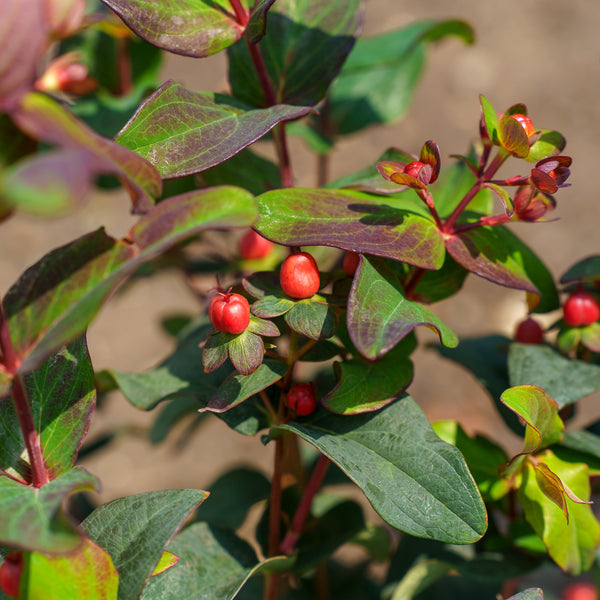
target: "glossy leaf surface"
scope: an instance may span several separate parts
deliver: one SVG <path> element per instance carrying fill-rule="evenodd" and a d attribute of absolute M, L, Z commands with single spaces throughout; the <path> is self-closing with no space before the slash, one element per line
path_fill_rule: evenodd
<path fill-rule="evenodd" d="M 355 358 L 335 363 L 335 369 L 338 380 L 335 387 L 321 399 L 323 405 L 332 412 L 339 414 L 355 414 L 377 410 L 397 399 L 411 382 L 413 375 L 413 362 L 407 357 L 410 351 L 405 344 L 400 344 L 380 359 L 372 362 L 368 362 Z M 414 347 L 414 343 L 409 345 Z"/>
<path fill-rule="evenodd" d="M 560 409 L 600 389 L 600 366 L 578 360 L 568 359 L 552 348 L 546 345 L 522 344 L 511 344 L 509 349 L 508 363 L 510 382 L 512 386 L 527 384 L 535 385 L 544 389 L 548 395 L 556 401 Z"/>
<path fill-rule="evenodd" d="M 99 484 L 97 479 L 78 466 L 38 489 L 23 485 L 5 476 L 0 476 L 0 543 L 25 549 L 51 553 L 72 551 L 79 545 L 81 538 L 74 525 L 66 518 L 62 508 L 64 501 L 72 494 L 88 490 L 98 490 Z"/>
<path fill-rule="evenodd" d="M 446 241 L 446 248 L 456 262 L 468 270 L 494 283 L 508 287 L 530 292 L 539 296 L 539 301 L 534 312 L 548 312 L 558 307 L 558 297 L 552 277 L 543 263 L 520 239 L 503 227 L 483 227 L 475 228 L 449 237 Z"/>
<path fill-rule="evenodd" d="M 440 268 L 445 254 L 442 238 L 434 222 L 415 211 L 396 208 L 393 200 L 373 197 L 366 194 L 341 190 L 292 188 L 284 190 L 268 192 L 257 198 L 260 219 L 255 228 L 264 236 L 279 243 L 292 246 L 327 245 L 350 251 L 386 257 L 428 269 Z"/>
<path fill-rule="evenodd" d="M 352 48 L 362 20 L 362 3 L 358 0 L 334 0 L 320 4 L 307 0 L 278 0 L 269 12 L 267 34 L 258 45 L 264 58 L 267 74 L 272 85 L 275 102 L 304 105 L 313 105 L 322 99 L 331 81 L 338 73 L 346 57 Z M 239 43 L 228 49 L 229 81 L 235 97 L 253 106 L 265 106 L 269 104 L 255 70 L 246 44 Z"/>
<path fill-rule="evenodd" d="M 160 195 L 162 185 L 159 174 L 151 164 L 133 152 L 100 136 L 58 103 L 49 97 L 39 93 L 30 93 L 22 101 L 18 111 L 14 116 L 18 124 L 29 134 L 42 141 L 80 152 L 85 156 L 87 177 L 92 178 L 101 173 L 112 174 L 120 178 L 131 196 L 134 210 L 138 212 L 145 212 L 153 205 L 153 199 Z"/>
<path fill-rule="evenodd" d="M 485 509 L 474 482 L 459 451 L 442 441 L 434 434 L 423 413 L 410 397 L 406 397 L 375 413 L 351 416 L 341 416 L 322 413 L 308 421 L 291 423 L 275 428 L 274 433 L 281 430 L 294 432 L 313 445 L 342 469 L 363 491 L 375 509 L 386 522 L 399 529 L 417 536 L 457 543 L 473 542 L 482 536 L 487 526 Z"/>
<path fill-rule="evenodd" d="M 329 338 L 333 336 L 335 332 L 337 324 L 337 318 L 333 307 L 316 294 L 312 299 L 306 299 L 295 302 L 291 309 L 285 313 L 285 321 L 292 330 L 300 334 L 316 341 Z"/>
<path fill-rule="evenodd" d="M 52 356 L 39 368 L 23 378 L 37 433 L 40 437 L 43 459 L 52 480 L 65 473 L 74 466 L 78 451 L 87 433 L 92 412 L 95 406 L 96 396 L 94 375 L 85 340 L 81 338 Z M 0 469 L 25 481 L 30 477 L 30 467 L 23 457 L 28 457 L 12 398 L 6 398 L 0 412 Z"/>
<path fill-rule="evenodd" d="M 189 489 L 154 491 L 118 499 L 96 509 L 82 524 L 89 537 L 108 552 L 119 574 L 118 600 L 134 600 L 139 597 L 146 582 L 153 572 L 161 557 L 166 546 L 189 515 L 208 496 L 207 492 Z"/>
<path fill-rule="evenodd" d="M 88 538 L 84 538 L 82 546 L 67 555 L 46 555 L 35 552 L 31 554 L 28 562 L 26 591 L 25 600 L 37 600 L 43 598 L 47 600 L 60 600 L 82 598 L 89 600 L 116 600 L 119 582 L 117 572 L 108 553 Z"/>
<path fill-rule="evenodd" d="M 462 21 L 451 20 L 447 21 L 425 21 L 373 37 L 360 38 L 347 59 L 339 75 L 332 84 L 329 96 L 330 116 L 327 125 L 329 130 L 337 134 L 353 133 L 369 125 L 389 122 L 402 116 L 408 109 L 425 62 L 425 51 L 428 44 L 450 35 L 456 36 L 466 43 L 472 43 L 474 39 L 473 31 L 469 25 Z"/>
<path fill-rule="evenodd" d="M 353 343 L 364 357 L 371 360 L 381 357 L 418 326 L 424 325 L 435 330 L 443 344 L 450 347 L 456 346 L 459 342 L 455 334 L 437 317 L 430 310 L 418 303 L 406 298 L 396 272 L 383 261 L 369 260 L 365 257 L 355 276 L 348 302 L 347 325 Z"/>
<path fill-rule="evenodd" d="M 179 0 L 175 3 L 165 0 L 102 0 L 105 4 L 115 11 L 132 30 L 148 42 L 173 53 L 194 57 L 204 57 L 220 51 L 236 42 L 243 35 L 243 28 L 237 23 L 230 4 L 225 0 Z"/>
<path fill-rule="evenodd" d="M 273 558 L 260 562 L 249 544 L 239 538 L 229 530 L 212 527 L 205 523 L 194 523 L 177 536 L 169 545 L 169 550 L 180 557 L 178 564 L 165 573 L 151 579 L 141 596 L 141 600 L 161 600 L 172 597 L 183 598 L 201 598 L 207 600 L 232 600 L 251 577 L 268 568 L 270 564 L 278 562 L 282 559 Z"/>
<path fill-rule="evenodd" d="M 27 270 L 9 290 L 4 298 L 4 308 L 13 345 L 17 354 L 22 361 L 20 372 L 26 372 L 36 367 L 54 351 L 82 333 L 103 304 L 122 281 L 142 264 L 195 234 L 207 229 L 250 225 L 255 218 L 255 208 L 251 194 L 239 188 L 221 186 L 170 198 L 155 207 L 131 229 L 127 241 L 111 239 L 101 228 L 51 252 Z"/>
<path fill-rule="evenodd" d="M 266 109 L 246 110 L 226 95 L 193 92 L 172 81 L 168 81 L 145 101 L 116 137 L 116 142 L 143 157 L 157 168 L 163 178 L 174 178 L 196 173 L 222 163 L 263 136 L 281 121 L 298 118 L 309 113 L 312 108 L 280 104 Z"/>

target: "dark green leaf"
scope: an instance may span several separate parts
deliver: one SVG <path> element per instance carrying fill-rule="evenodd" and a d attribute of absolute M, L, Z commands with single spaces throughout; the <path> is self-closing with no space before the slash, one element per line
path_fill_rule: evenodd
<path fill-rule="evenodd" d="M 395 207 L 394 200 L 377 198 L 357 192 L 340 190 L 291 188 L 284 190 L 268 192 L 257 198 L 260 216 L 256 229 L 264 236 L 284 245 L 297 246 L 326 245 L 355 252 L 390 258 L 428 269 L 438 268 L 442 265 L 445 253 L 442 237 L 433 221 L 414 211 Z"/>
<path fill-rule="evenodd" d="M 592 255 L 579 261 L 566 271 L 560 279 L 560 283 L 565 284 L 573 283 L 583 281 L 595 280 L 600 279 L 600 255 Z"/>
<path fill-rule="evenodd" d="M 281 121 L 297 118 L 311 112 L 311 108 L 280 104 L 266 109 L 246 110 L 226 95 L 193 92 L 172 81 L 168 81 L 142 104 L 133 117 L 118 134 L 115 141 L 142 156 L 157 168 L 163 178 L 179 177 L 199 172 L 222 163 L 263 136 Z"/>
<path fill-rule="evenodd" d="M 445 258 L 444 263 L 440 269 L 433 271 L 427 270 L 416 286 L 414 294 L 414 298 L 420 302 L 427 303 L 434 303 L 450 297 L 457 293 L 461 288 L 469 272 L 461 266 L 456 263 L 448 253 Z"/>
<path fill-rule="evenodd" d="M 335 333 L 337 325 L 337 319 L 333 308 L 319 296 L 316 295 L 311 298 L 297 301 L 289 311 L 285 313 L 285 321 L 290 328 L 300 334 L 316 341 L 332 337 Z"/>
<path fill-rule="evenodd" d="M 245 39 L 251 44 L 255 44 L 260 41 L 265 34 L 267 23 L 268 11 L 276 0 L 260 0 L 253 9 L 248 23 L 245 30 L 244 35 Z"/>
<path fill-rule="evenodd" d="M 500 285 L 533 293 L 540 297 L 539 302 L 535 308 L 535 312 L 546 313 L 559 307 L 558 296 L 552 276 L 539 258 L 520 240 L 506 228 L 498 226 L 492 227 L 485 226 L 471 229 L 450 237 L 446 241 L 446 248 L 456 262 L 477 275 Z"/>
<path fill-rule="evenodd" d="M 508 600 L 544 600 L 544 596 L 543 591 L 539 588 L 530 588 L 510 597 Z"/>
<path fill-rule="evenodd" d="M 23 377 L 24 385 L 40 439 L 44 462 L 52 479 L 66 473 L 74 466 L 79 449 L 88 431 L 91 415 L 95 405 L 96 395 L 94 375 L 85 340 L 81 338 L 51 357 L 39 368 Z M 0 413 L 0 469 L 27 481 L 30 475 L 30 466 L 22 458 L 28 456 L 12 399 L 6 398 Z"/>
<path fill-rule="evenodd" d="M 266 337 L 277 337 L 281 334 L 278 328 L 272 321 L 265 320 L 261 318 L 251 315 L 250 322 L 247 328 L 248 331 L 255 334 Z"/>
<path fill-rule="evenodd" d="M 204 420 L 205 416 L 198 413 L 198 400 L 194 397 L 184 397 L 175 397 L 164 405 L 160 411 L 150 431 L 150 440 L 153 444 L 157 444 L 165 440 L 174 426 L 187 417 L 191 417 L 198 422 Z"/>
<path fill-rule="evenodd" d="M 340 416 L 323 413 L 309 421 L 295 422 L 275 428 L 274 432 L 285 430 L 295 433 L 316 447 L 342 469 L 363 491 L 375 509 L 386 522 L 399 529 L 414 535 L 456 543 L 469 543 L 481 538 L 487 526 L 485 509 L 474 482 L 458 450 L 442 441 L 435 435 L 422 412 L 410 397 L 406 397 L 375 413 L 352 416 Z"/>
<path fill-rule="evenodd" d="M 0 476 L 0 543 L 28 550 L 52 553 L 72 551 L 81 543 L 81 535 L 66 517 L 61 507 L 69 496 L 77 492 L 88 490 L 99 490 L 99 481 L 80 467 L 76 467 L 38 489 L 31 486 L 25 486 L 5 476 Z"/>
<path fill-rule="evenodd" d="M 232 338 L 229 343 L 228 350 L 229 357 L 236 370 L 242 375 L 249 375 L 259 368 L 263 361 L 264 353 L 264 343 L 261 337 L 248 331 L 244 332 Z"/>
<path fill-rule="evenodd" d="M 189 489 L 154 491 L 118 499 L 96 509 L 82 524 L 89 537 L 106 550 L 110 555 L 119 574 L 119 587 L 118 600 L 135 600 L 139 597 L 147 581 L 160 559 L 167 544 L 190 514 L 207 496 L 207 492 Z"/>
<path fill-rule="evenodd" d="M 210 373 L 219 368 L 226 361 L 229 354 L 229 342 L 233 339 L 234 335 L 227 333 L 213 330 L 207 338 L 202 349 L 202 366 L 205 373 Z"/>
<path fill-rule="evenodd" d="M 283 315 L 289 311 L 294 307 L 295 303 L 294 301 L 286 297 L 281 297 L 277 295 L 266 295 L 257 300 L 251 307 L 252 314 L 262 318 L 272 318 Z M 284 294 L 280 289 L 278 294 Z"/>
<path fill-rule="evenodd" d="M 392 265 L 380 260 L 369 260 L 365 256 L 355 275 L 348 303 L 347 323 L 352 342 L 364 357 L 371 360 L 381 357 L 418 326 L 423 325 L 435 329 L 444 345 L 452 347 L 457 346 L 458 340 L 453 332 L 437 317 L 428 309 L 416 302 L 407 299 L 404 295 L 402 286 Z"/>
<path fill-rule="evenodd" d="M 548 395 L 556 401 L 560 409 L 600 389 L 600 366 L 576 360 L 566 358 L 549 346 L 528 344 L 511 344 L 509 349 L 508 360 L 509 377 L 511 386 L 527 384 L 535 385 L 545 389 Z"/>
<path fill-rule="evenodd" d="M 251 225 L 256 215 L 253 199 L 249 192 L 236 187 L 221 187 L 193 192 L 167 199 L 155 207 L 131 229 L 126 240 L 114 240 L 101 229 L 51 252 L 27 270 L 5 295 L 3 304 L 13 345 L 21 361 L 20 372 L 25 373 L 41 364 L 52 352 L 81 335 L 102 305 L 121 282 L 141 265 L 158 256 L 176 244 L 206 229 Z"/>
<path fill-rule="evenodd" d="M 0 163 L 4 166 L 9 166 L 24 156 L 35 152 L 37 145 L 36 141 L 23 133 L 14 123 L 8 114 L 4 113 L 0 115 Z"/>
<path fill-rule="evenodd" d="M 251 507 L 257 503 L 268 498 L 270 494 L 270 482 L 262 473 L 246 468 L 237 468 L 224 474 L 209 486 L 210 495 L 207 499 L 198 509 L 195 516 L 195 520 L 209 523 L 215 526 L 236 530 L 243 524 Z"/>
<path fill-rule="evenodd" d="M 148 42 L 173 53 L 195 57 L 202 57 L 214 54 L 236 42 L 243 35 L 243 27 L 238 24 L 229 3 L 225 0 L 179 0 L 175 3 L 165 0 L 156 0 L 150 3 L 143 0 L 103 0 L 103 2 L 116 12 L 133 31 Z M 250 4 L 244 0 L 245 5 Z"/>
<path fill-rule="evenodd" d="M 88 180 L 100 173 L 112 174 L 122 179 L 131 196 L 134 209 L 139 212 L 147 211 L 153 204 L 153 199 L 160 195 L 162 185 L 159 174 L 151 164 L 133 152 L 97 134 L 61 105 L 49 97 L 39 93 L 29 93 L 21 102 L 19 110 L 14 116 L 18 125 L 31 135 L 45 142 L 59 145 L 63 148 L 77 150 L 87 158 L 86 167 Z"/>
<path fill-rule="evenodd" d="M 119 581 L 117 572 L 108 553 L 85 537 L 80 547 L 66 555 L 53 555 L 34 552 L 29 557 L 25 574 L 26 580 L 26 599 L 63 600 L 80 598 L 83 592 L 86 600 L 114 600 L 117 596 Z"/>
<path fill-rule="evenodd" d="M 359 0 L 333 0 L 322 5 L 306 0 L 279 0 L 269 12 L 267 34 L 258 45 L 264 59 L 266 70 L 277 102 L 304 105 L 313 105 L 323 98 L 330 83 L 338 73 L 346 57 L 352 48 L 362 20 L 362 7 Z M 228 49 L 230 84 L 235 97 L 253 106 L 266 106 L 270 103 L 259 80 L 246 44 L 239 43 Z"/>
<path fill-rule="evenodd" d="M 404 344 L 400 344 L 380 359 L 372 362 L 367 362 L 355 358 L 335 364 L 338 381 L 334 389 L 324 396 L 321 401 L 326 408 L 332 412 L 339 414 L 355 414 L 377 410 L 397 399 L 408 386 L 412 380 L 413 374 L 413 365 Z"/>
<path fill-rule="evenodd" d="M 425 62 L 426 43 L 438 40 L 447 35 L 456 35 L 468 44 L 473 42 L 473 33 L 470 26 L 460 21 L 425 21 L 420 23 L 412 24 L 402 29 L 369 38 L 362 38 L 358 40 L 338 76 L 332 84 L 329 96 L 330 102 L 330 120 L 327 124 L 329 130 L 338 134 L 353 133 L 371 124 L 386 123 L 400 117 L 407 111 Z"/>
<path fill-rule="evenodd" d="M 228 530 L 212 527 L 205 523 L 195 523 L 188 527 L 169 544 L 169 551 L 180 557 L 179 563 L 166 572 L 151 579 L 143 592 L 141 600 L 169 600 L 173 598 L 193 600 L 232 600 L 251 577 L 270 567 L 271 564 L 278 562 L 282 559 L 274 558 L 259 562 L 251 546 Z"/>
<path fill-rule="evenodd" d="M 239 373 L 232 373 L 226 378 L 203 409 L 214 412 L 222 412 L 227 411 L 257 393 L 263 390 L 281 379 L 284 375 L 288 368 L 287 363 L 280 361 L 271 359 L 267 359 L 252 373 L 248 375 L 243 375 Z"/>

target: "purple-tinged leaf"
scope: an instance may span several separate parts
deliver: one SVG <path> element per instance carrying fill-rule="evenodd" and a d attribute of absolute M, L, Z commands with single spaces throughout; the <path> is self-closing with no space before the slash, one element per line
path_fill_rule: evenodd
<path fill-rule="evenodd" d="M 377 164 L 377 169 L 382 177 L 386 180 L 400 185 L 404 185 L 417 190 L 426 190 L 426 185 L 424 182 L 417 178 L 404 172 L 406 164 L 402 162 L 392 161 L 382 161 Z"/>
<path fill-rule="evenodd" d="M 560 281 L 561 284 L 569 284 L 574 283 L 600 280 L 600 254 L 596 255 L 592 255 L 579 261 L 571 267 L 561 276 Z"/>
<path fill-rule="evenodd" d="M 100 308 L 122 281 L 144 263 L 156 257 L 175 245 L 204 230 L 224 227 L 249 226 L 255 220 L 256 212 L 252 194 L 239 188 L 222 186 L 170 198 L 156 206 L 132 228 L 126 240 L 115 240 L 100 229 L 51 252 L 27 270 L 5 296 L 4 307 L 12 343 L 21 362 L 20 372 L 24 373 L 35 368 L 57 349 L 81 335 Z"/>
<path fill-rule="evenodd" d="M 502 226 L 488 227 L 484 226 L 471 229 L 452 236 L 446 239 L 446 248 L 455 261 L 471 272 L 500 285 L 533 293 L 540 297 L 539 302 L 535 308 L 535 312 L 542 313 L 557 309 L 559 305 L 557 292 L 552 277 L 543 263 L 529 248 L 508 230 Z"/>
<path fill-rule="evenodd" d="M 544 596 L 543 591 L 539 588 L 530 588 L 524 591 L 512 596 L 508 600 L 544 600 Z"/>
<path fill-rule="evenodd" d="M 251 307 L 252 313 L 258 317 L 265 318 L 272 318 L 283 315 L 293 308 L 294 304 L 294 301 L 288 298 L 275 295 L 267 295 L 256 301 Z M 283 293 L 280 290 L 279 293 Z"/>
<path fill-rule="evenodd" d="M 333 308 L 327 302 L 323 300 L 321 296 L 316 295 L 311 298 L 302 300 L 295 302 L 291 310 L 285 313 L 284 319 L 288 326 L 294 331 L 300 334 L 316 341 L 332 337 L 335 333 L 337 326 L 337 318 Z"/>
<path fill-rule="evenodd" d="M 229 357 L 235 369 L 242 375 L 250 375 L 260 367 L 264 357 L 264 342 L 260 336 L 245 330 L 243 333 L 233 337 L 229 343 L 228 348 Z"/>
<path fill-rule="evenodd" d="M 74 149 L 66 149 L 47 152 L 26 158 L 5 171 L 2 186 L 2 202 L 21 211 L 36 215 L 52 216 L 64 212 L 85 200 L 91 188 L 94 171 L 92 159 L 89 155 Z"/>
<path fill-rule="evenodd" d="M 436 143 L 428 139 L 423 146 L 420 153 L 420 161 L 431 166 L 433 170 L 428 180 L 429 183 L 434 183 L 437 179 L 439 175 L 441 167 L 441 159 L 439 149 Z"/>
<path fill-rule="evenodd" d="M 252 373 L 248 375 L 243 375 L 239 373 L 232 373 L 225 379 L 214 395 L 200 411 L 225 412 L 278 381 L 284 376 L 288 368 L 285 362 L 271 359 L 267 359 Z"/>
<path fill-rule="evenodd" d="M 163 178 L 174 178 L 192 174 L 208 169 L 225 161 L 263 136 L 280 122 L 301 117 L 311 112 L 313 108 L 279 104 L 267 109 L 246 110 L 230 98 L 220 94 L 192 92 L 172 81 L 168 81 L 144 102 L 115 138 L 118 143 L 142 156 L 157 168 Z"/>
<path fill-rule="evenodd" d="M 27 598 L 44 598 L 44 600 L 61 600 L 80 597 L 83 591 L 87 600 L 114 600 L 117 596 L 119 581 L 118 574 L 108 553 L 88 538 L 83 538 L 82 544 L 75 550 L 66 555 L 32 553 L 29 557 L 25 574 L 26 580 Z"/>
<path fill-rule="evenodd" d="M 253 315 L 251 315 L 250 322 L 247 328 L 247 331 L 259 335 L 267 337 L 277 337 L 281 334 L 277 326 L 271 321 L 266 320 Z"/>
<path fill-rule="evenodd" d="M 66 516 L 62 508 L 67 498 L 74 493 L 99 489 L 99 480 L 80 467 L 76 467 L 38 489 L 17 482 L 5 476 L 0 476 L 0 543 L 26 550 L 53 553 L 62 553 L 74 550 L 81 543 L 81 534 Z"/>
<path fill-rule="evenodd" d="M 487 182 L 483 185 L 494 192 L 503 204 L 507 216 L 511 216 L 514 212 L 513 200 L 507 190 L 499 185 Z"/>
<path fill-rule="evenodd" d="M 96 393 L 94 375 L 84 338 L 80 338 L 51 357 L 38 369 L 24 376 L 24 384 L 30 404 L 37 433 L 40 437 L 43 459 L 52 480 L 73 468 L 79 450 L 86 436 L 96 399 Z M 0 423 L 0 470 L 25 481 L 30 478 L 30 465 L 22 458 L 28 456 L 12 399 L 6 398 L 3 402 Z"/>
<path fill-rule="evenodd" d="M 344 250 L 389 258 L 427 269 L 437 269 L 443 264 L 445 254 L 443 239 L 434 222 L 420 213 L 395 207 L 395 200 L 378 198 L 357 192 L 341 190 L 292 188 L 264 193 L 256 199 L 261 217 L 255 227 L 262 235 L 278 243 L 291 246 L 323 245 L 336 247 Z"/>
<path fill-rule="evenodd" d="M 347 325 L 350 336 L 357 349 L 366 359 L 373 360 L 382 357 L 417 326 L 424 325 L 436 331 L 445 347 L 454 347 L 459 343 L 456 335 L 437 317 L 428 309 L 418 303 L 406 298 L 396 272 L 384 261 L 370 260 L 364 257 L 356 272 L 348 301 Z"/>
<path fill-rule="evenodd" d="M 268 12 L 276 0 L 260 0 L 252 12 L 244 33 L 245 39 L 251 44 L 257 44 L 264 36 L 266 31 Z"/>
<path fill-rule="evenodd" d="M 339 414 L 357 414 L 377 410 L 399 398 L 413 379 L 413 365 L 408 356 L 415 346 L 413 339 L 408 350 L 404 344 L 400 344 L 379 360 L 368 362 L 356 358 L 334 363 L 335 372 L 338 380 L 335 387 L 322 398 L 321 402 L 329 411 Z"/>
<path fill-rule="evenodd" d="M 524 421 L 526 426 L 523 449 L 512 460 L 518 456 L 534 453 L 543 448 L 559 442 L 562 438 L 564 425 L 558 414 L 558 405 L 556 401 L 549 397 L 543 389 L 532 385 L 522 385 L 505 390 L 501 397 L 501 401 Z"/>
<path fill-rule="evenodd" d="M 216 53 L 236 42 L 243 35 L 243 28 L 236 20 L 230 4 L 227 0 L 178 0 L 174 2 L 167 0 L 101 0 L 117 13 L 130 28 L 143 39 L 152 44 L 168 51 L 185 56 L 202 57 Z"/>
<path fill-rule="evenodd" d="M 331 0 L 325 3 L 316 3 L 311 0 L 278 0 L 269 13 L 267 34 L 258 44 L 264 58 L 266 69 L 277 102 L 304 105 L 314 105 L 323 98 L 331 82 L 338 73 L 352 48 L 362 23 L 363 3 L 359 0 Z M 255 70 L 246 44 L 240 43 L 228 48 L 229 66 L 229 81 L 235 97 L 253 106 L 268 106 L 268 102 Z"/>
<path fill-rule="evenodd" d="M 29 134 L 45 142 L 55 144 L 63 148 L 80 152 L 88 157 L 88 174 L 90 178 L 100 173 L 115 174 L 129 191 L 135 212 L 146 212 L 153 204 L 153 198 L 160 196 L 162 185 L 159 174 L 153 166 L 135 153 L 97 134 L 71 113 L 51 98 L 38 93 L 29 93 L 22 100 L 18 109 L 13 115 L 18 125 Z"/>
<path fill-rule="evenodd" d="M 3 50 L 0 54 L 0 113 L 4 111 L 10 111 L 16 107 L 21 96 L 31 90 L 37 76 L 38 61 L 49 44 L 47 25 L 44 21 L 44 0 L 28 0 L 25 6 L 23 0 L 2 0 L 0 28 L 0 46 Z"/>
<path fill-rule="evenodd" d="M 229 343 L 234 335 L 214 330 L 207 338 L 202 349 L 202 366 L 205 373 L 210 373 L 220 367 L 227 360 Z"/>
<path fill-rule="evenodd" d="M 513 155 L 519 158 L 524 158 L 528 156 L 530 147 L 528 137 L 522 125 L 515 119 L 507 115 L 498 122 L 498 138 L 501 145 L 509 152 Z"/>

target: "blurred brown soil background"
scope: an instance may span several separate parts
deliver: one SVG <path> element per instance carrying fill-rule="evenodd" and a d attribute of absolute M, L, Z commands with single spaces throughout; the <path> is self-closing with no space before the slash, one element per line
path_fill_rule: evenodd
<path fill-rule="evenodd" d="M 565 153 L 573 157 L 571 187 L 558 191 L 557 221 L 535 225 L 518 224 L 511 226 L 544 260 L 556 278 L 578 259 L 600 251 L 600 205 L 598 198 L 600 111 L 597 95 L 600 90 L 600 3 L 583 0 L 559 1 L 509 0 L 499 3 L 464 0 L 411 3 L 394 0 L 368 0 L 364 35 L 383 33 L 422 19 L 460 18 L 473 25 L 478 39 L 472 47 L 450 38 L 430 49 L 427 66 L 407 118 L 390 127 L 375 127 L 339 143 L 331 160 L 331 179 L 365 167 L 392 145 L 417 154 L 424 140 L 433 139 L 439 144 L 444 164 L 450 164 L 449 154 L 463 153 L 476 137 L 479 114 L 478 94 L 484 93 L 499 111 L 517 102 L 525 102 L 536 127 L 557 129 L 569 140 Z M 217 418 L 209 418 L 183 451 L 175 448 L 181 426 L 162 444 L 154 447 L 142 436 L 127 436 L 82 463 L 104 482 L 100 501 L 150 490 L 180 487 L 206 489 L 228 464 L 254 464 L 270 472 L 271 448 L 264 448 L 258 438 L 248 438 L 231 432 Z M 175 273 L 165 272 L 151 279 L 136 282 L 113 297 L 90 328 L 88 341 L 95 368 L 141 371 L 158 362 L 172 350 L 173 342 L 160 328 L 159 319 L 174 313 L 197 314 L 205 309 Z M 74 214 L 51 221 L 18 216 L 0 226 L 0 290 L 5 291 L 26 268 L 51 249 L 103 225 L 112 236 L 123 236 L 133 223 L 125 194 L 102 192 Z M 469 432 L 483 431 L 512 447 L 519 443 L 501 424 L 490 401 L 470 375 L 427 350 L 419 350 L 415 359 L 416 376 L 409 391 L 431 419 L 451 418 L 461 420 Z M 459 296 L 432 307 L 461 337 L 495 332 L 511 335 L 517 321 L 526 314 L 523 293 L 508 290 L 471 276 Z M 203 60 L 168 56 L 163 73 L 196 91 L 226 91 L 226 61 L 223 54 Z M 157 413 L 143 413 L 129 406 L 116 392 L 94 416 L 89 436 L 93 437 L 116 426 L 135 424 L 143 429 L 149 426 Z M 292 157 L 297 185 L 315 186 L 315 160 L 302 143 L 293 140 Z M 575 424 L 600 416 L 599 396 L 585 400 Z M 421 343 L 434 342 L 436 337 L 427 330 L 418 332 Z M 519 175 L 528 169 L 515 163 Z"/>

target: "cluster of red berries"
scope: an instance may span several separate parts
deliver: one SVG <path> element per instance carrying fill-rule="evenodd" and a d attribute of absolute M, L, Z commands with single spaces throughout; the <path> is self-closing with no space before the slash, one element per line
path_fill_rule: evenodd
<path fill-rule="evenodd" d="M 286 396 L 286 405 L 299 416 L 307 416 L 311 414 L 315 411 L 317 405 L 316 392 L 316 388 L 314 383 L 304 383 L 300 384 L 297 384 L 291 387 Z"/>
<path fill-rule="evenodd" d="M 0 567 L 0 588 L 8 597 L 18 597 L 20 585 L 21 576 L 23 569 L 23 557 L 21 552 L 11 552 L 5 557 L 4 561 Z"/>
<path fill-rule="evenodd" d="M 563 307 L 563 318 L 566 324 L 572 327 L 583 327 L 591 324 L 597 321 L 600 317 L 600 308 L 595 298 L 585 291 L 581 290 L 573 293 L 568 297 Z"/>

